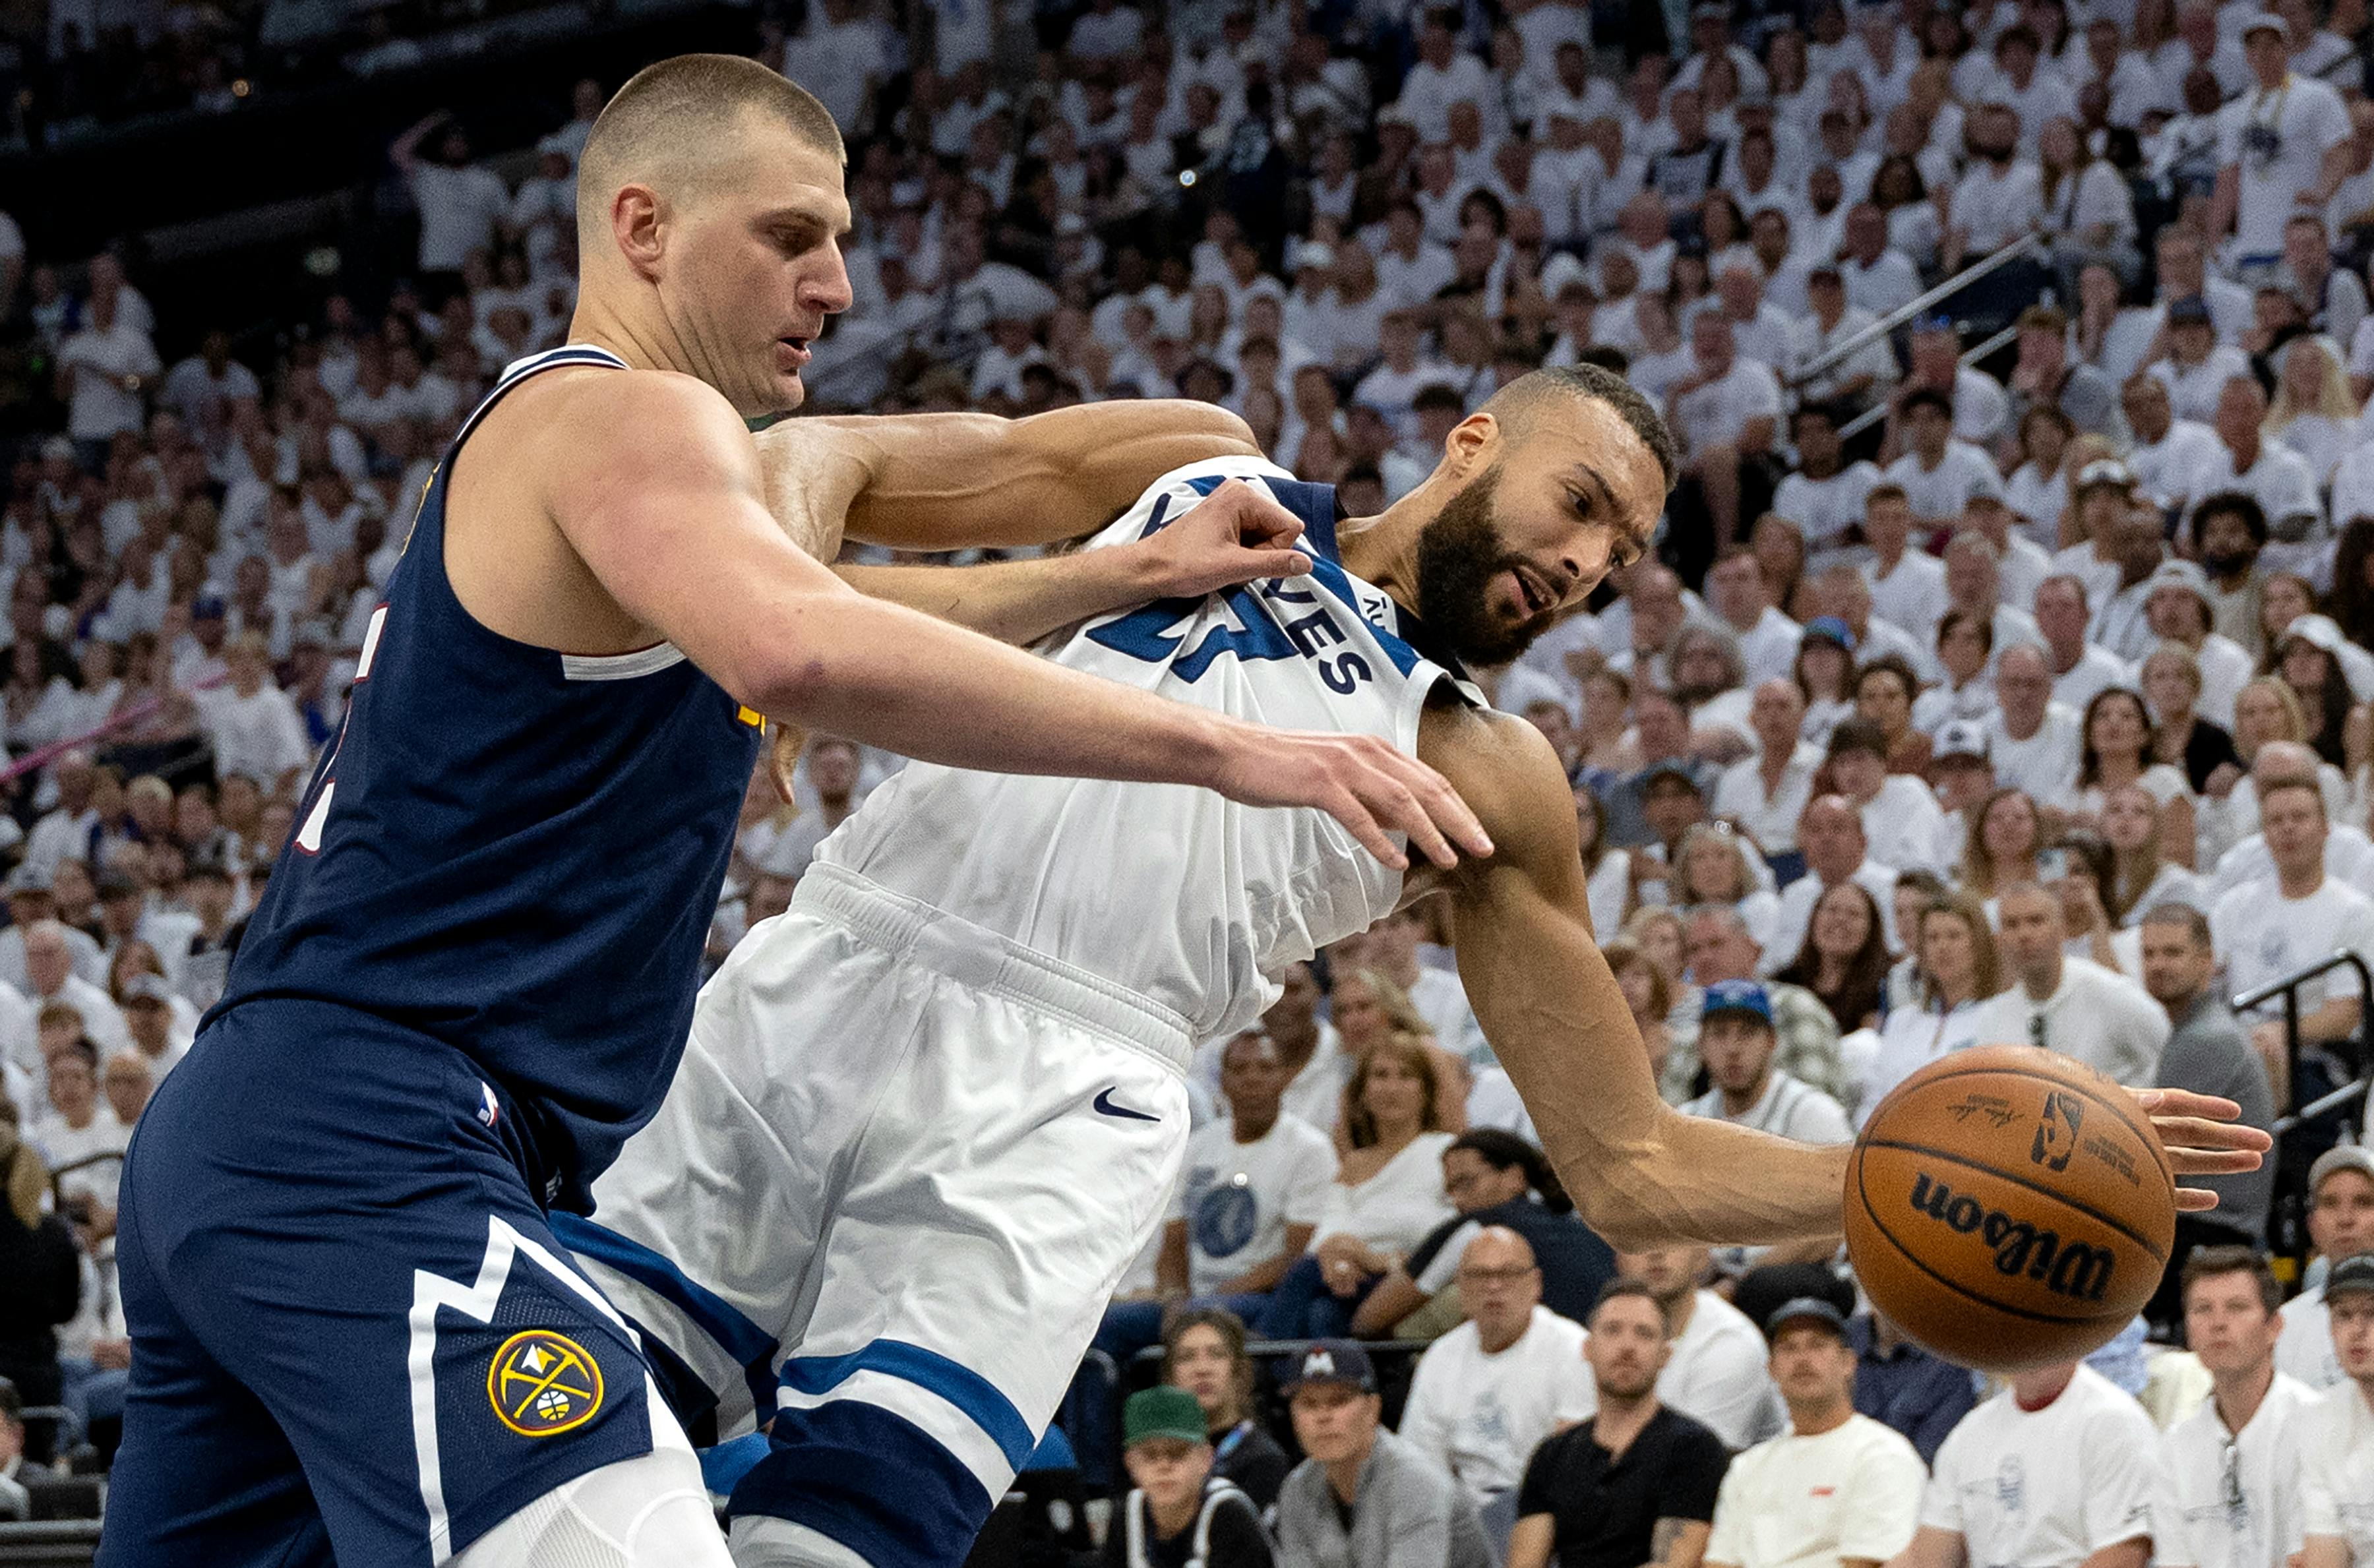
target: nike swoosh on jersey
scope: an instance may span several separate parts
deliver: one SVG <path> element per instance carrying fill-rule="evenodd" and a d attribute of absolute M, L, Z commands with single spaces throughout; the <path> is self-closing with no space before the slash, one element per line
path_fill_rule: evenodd
<path fill-rule="evenodd" d="M 1115 1105 L 1111 1100 L 1112 1089 L 1109 1088 L 1098 1094 L 1092 1103 L 1092 1108 L 1099 1114 L 1121 1118 L 1157 1121 L 1162 1119 L 1158 1116 Z"/>

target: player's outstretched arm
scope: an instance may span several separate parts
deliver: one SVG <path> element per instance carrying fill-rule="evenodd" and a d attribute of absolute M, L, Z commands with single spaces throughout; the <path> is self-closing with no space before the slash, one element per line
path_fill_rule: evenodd
<path fill-rule="evenodd" d="M 1310 570 L 1310 556 L 1293 546 L 1304 525 L 1291 513 L 1253 486 L 1231 480 L 1147 538 L 1053 557 L 960 568 L 928 566 L 839 566 L 834 568 L 843 580 L 861 591 L 1012 643 L 1026 643 L 1109 612 L 1171 597 L 1193 599 L 1255 579 L 1297 576 Z"/>
<path fill-rule="evenodd" d="M 1592 935 L 1570 790 L 1554 752 L 1534 727 L 1506 717 L 1436 707 L 1422 723 L 1420 753 L 1455 782 L 1501 848 L 1489 861 L 1463 866 L 1448 877 L 1460 976 L 1487 1038 L 1524 1100 L 1546 1153 L 1584 1219 L 1615 1247 L 1639 1251 L 1685 1239 L 1718 1244 L 1769 1244 L 1839 1233 L 1847 1149 L 1817 1149 L 1714 1120 L 1685 1117 L 1661 1101 L 1629 1008 Z"/>
<path fill-rule="evenodd" d="M 761 502 L 758 451 L 734 411 L 714 391 L 683 376 L 640 374 L 578 378 L 536 461 L 554 522 L 600 585 L 633 619 L 668 639 L 741 702 L 770 715 L 928 761 L 1001 771 L 1203 785 L 1250 805 L 1310 805 L 1326 811 L 1391 866 L 1408 862 L 1390 836 L 1402 831 L 1427 858 L 1449 865 L 1454 838 L 1471 853 L 1489 855 L 1491 842 L 1440 774 L 1372 737 L 1268 731 L 1059 667 L 916 612 L 861 595 L 795 547 Z"/>
<path fill-rule="evenodd" d="M 1124 400 L 1079 405 L 1017 420 L 970 413 L 792 418 L 758 435 L 769 509 L 786 521 L 813 504 L 807 497 L 823 469 L 855 474 L 846 503 L 845 533 L 862 541 L 923 550 L 1040 544 L 1077 537 L 1102 526 L 1134 503 L 1150 482 L 1177 467 L 1216 457 L 1261 455 L 1249 428 L 1234 414 L 1188 400 Z"/>

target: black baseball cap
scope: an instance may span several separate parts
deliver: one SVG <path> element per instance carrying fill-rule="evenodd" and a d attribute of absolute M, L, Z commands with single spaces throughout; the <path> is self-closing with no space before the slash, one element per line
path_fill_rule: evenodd
<path fill-rule="evenodd" d="M 1377 1385 L 1373 1366 L 1365 1350 L 1350 1340 L 1331 1339 L 1317 1341 L 1305 1351 L 1283 1381 L 1281 1392 L 1289 1397 L 1306 1386 L 1322 1383 L 1339 1383 L 1365 1393 L 1376 1392 Z"/>
<path fill-rule="evenodd" d="M 2328 1303 L 2342 1295 L 2374 1294 L 2374 1254 L 2363 1254 L 2342 1259 L 2332 1267 L 2323 1287 L 2323 1300 Z"/>
<path fill-rule="evenodd" d="M 1783 1328 L 1793 1323 L 1815 1321 L 1828 1328 L 1843 1343 L 1848 1341 L 1849 1332 L 1845 1317 L 1833 1304 L 1817 1297 L 1804 1296 L 1788 1301 L 1773 1311 L 1766 1320 L 1765 1332 L 1768 1340 L 1775 1340 Z"/>

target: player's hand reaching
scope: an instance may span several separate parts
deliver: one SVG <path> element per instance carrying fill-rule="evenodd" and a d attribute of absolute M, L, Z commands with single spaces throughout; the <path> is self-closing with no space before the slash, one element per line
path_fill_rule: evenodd
<path fill-rule="evenodd" d="M 1391 834 L 1404 833 L 1428 860 L 1448 870 L 1462 853 L 1479 858 L 1491 855 L 1494 847 L 1477 819 L 1440 774 L 1377 736 L 1280 731 L 1234 723 L 1228 727 L 1227 755 L 1212 787 L 1229 798 L 1251 805 L 1317 807 L 1334 817 L 1379 860 L 1395 870 L 1407 869 L 1410 858 L 1393 844 Z"/>
<path fill-rule="evenodd" d="M 1311 568 L 1310 556 L 1294 544 L 1304 531 L 1303 521 L 1260 489 L 1240 480 L 1229 480 L 1163 529 L 1125 549 L 1139 553 L 1149 598 L 1195 598 L 1250 580 L 1302 575 Z"/>
<path fill-rule="evenodd" d="M 2178 1177 L 2243 1174 L 2260 1168 L 2262 1153 L 2273 1146 L 2267 1131 L 2237 1124 L 2241 1107 L 2233 1100 L 2177 1089 L 2131 1090 L 2140 1107 L 2150 1117 Z M 2202 1188 L 2179 1187 L 2175 1192 L 2180 1211 L 2204 1211 L 2216 1207 L 2216 1194 Z"/>

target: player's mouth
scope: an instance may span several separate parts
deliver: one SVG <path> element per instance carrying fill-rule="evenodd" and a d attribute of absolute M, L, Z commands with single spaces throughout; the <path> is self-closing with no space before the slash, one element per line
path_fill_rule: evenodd
<path fill-rule="evenodd" d="M 1563 591 L 1529 565 L 1518 564 L 1510 569 L 1517 587 L 1517 603 L 1524 617 L 1530 619 L 1554 611 L 1563 599 Z"/>
<path fill-rule="evenodd" d="M 812 338 L 802 336 L 784 336 L 777 340 L 778 358 L 785 363 L 788 369 L 795 370 L 808 363 L 811 357 Z"/>

